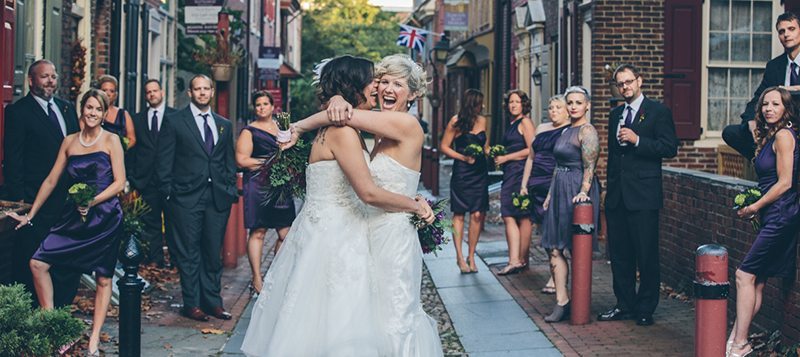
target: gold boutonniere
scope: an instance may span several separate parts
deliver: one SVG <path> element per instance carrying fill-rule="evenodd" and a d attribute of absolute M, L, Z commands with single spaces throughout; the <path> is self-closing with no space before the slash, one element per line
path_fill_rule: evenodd
<path fill-rule="evenodd" d="M 640 123 L 644 122 L 646 115 L 646 113 L 642 112 L 640 116 L 638 122 L 639 120 L 639 124 Z"/>
<path fill-rule="evenodd" d="M 220 126 L 219 129 L 219 134 L 223 134 L 224 130 L 224 126 Z"/>

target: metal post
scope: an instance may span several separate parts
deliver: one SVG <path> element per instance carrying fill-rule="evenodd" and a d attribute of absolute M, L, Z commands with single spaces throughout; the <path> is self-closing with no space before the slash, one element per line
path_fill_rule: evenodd
<path fill-rule="evenodd" d="M 138 69 L 137 67 L 139 27 L 139 16 L 140 0 L 128 0 L 126 7 L 126 22 L 125 75 L 124 84 L 125 88 L 124 99 L 124 106 L 132 113 L 136 112 L 138 106 L 136 102 Z"/>
<path fill-rule="evenodd" d="M 591 202 L 582 202 L 575 205 L 573 213 L 572 264 L 573 277 L 571 286 L 572 290 L 570 322 L 573 325 L 582 325 L 590 322 L 591 288 L 592 264 L 592 238 L 595 227 L 594 222 L 593 206 Z"/>
<path fill-rule="evenodd" d="M 137 275 L 139 263 L 142 259 L 141 248 L 136 238 L 132 236 L 127 238 L 120 260 L 124 267 L 125 274 L 117 283 L 120 294 L 119 317 L 119 355 L 122 357 L 139 357 L 141 354 L 141 295 L 145 284 Z"/>
<path fill-rule="evenodd" d="M 729 293 L 728 266 L 728 252 L 723 246 L 712 244 L 700 246 L 696 251 L 696 274 L 694 284 L 694 294 L 696 307 L 695 336 L 695 356 L 701 357 L 725 356 L 727 323 L 727 300 Z"/>

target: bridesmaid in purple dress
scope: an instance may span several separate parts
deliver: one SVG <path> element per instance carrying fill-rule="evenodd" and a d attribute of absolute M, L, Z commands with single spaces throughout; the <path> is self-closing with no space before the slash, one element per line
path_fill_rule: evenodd
<path fill-rule="evenodd" d="M 543 204 L 549 190 L 556 162 L 553 152 L 554 145 L 566 126 L 570 124 L 570 119 L 566 107 L 566 102 L 563 95 L 557 95 L 549 98 L 548 115 L 550 122 L 539 125 L 531 147 L 531 151 L 526 161 L 520 188 L 520 195 L 530 195 L 531 201 L 531 216 L 532 222 L 540 227 L 543 222 L 544 214 Z M 520 249 L 521 257 L 523 262 L 528 262 L 530 245 L 530 240 L 522 239 Z M 556 291 L 552 275 L 540 292 L 553 295 Z"/>
<path fill-rule="evenodd" d="M 17 228 L 36 224 L 35 216 L 56 185 L 63 172 L 67 173 L 70 183 L 85 183 L 96 188 L 97 194 L 88 207 L 76 207 L 71 202 L 65 205 L 60 221 L 54 225 L 30 261 L 38 302 L 43 309 L 53 309 L 53 287 L 49 269 L 54 265 L 88 273 L 94 272 L 97 285 L 92 331 L 89 341 L 89 355 L 97 356 L 100 332 L 105 319 L 112 291 L 111 282 L 119 245 L 119 234 L 122 224 L 122 210 L 117 195 L 123 190 L 125 179 L 124 156 L 120 140 L 117 136 L 103 130 L 101 125 L 108 103 L 105 94 L 93 88 L 84 95 L 81 101 L 81 131 L 65 138 L 56 161 L 50 173 L 43 183 L 28 214 L 21 216 L 12 213 L 8 215 L 20 222 Z"/>
<path fill-rule="evenodd" d="M 800 124 L 790 93 L 782 88 L 772 87 L 765 90 L 757 103 L 755 136 L 757 145 L 755 153 L 754 166 L 759 179 L 757 184 L 763 196 L 752 205 L 740 209 L 737 213 L 739 217 L 747 219 L 759 214 L 762 226 L 753 244 L 736 272 L 736 318 L 728 342 L 729 356 L 744 356 L 752 352 L 753 348 L 748 339 L 750 324 L 761 305 L 763 289 L 769 277 L 789 278 L 794 276 L 796 261 L 797 232 L 800 227 L 800 204 L 798 204 L 798 171 L 796 165 L 800 151 L 797 137 Z"/>
<path fill-rule="evenodd" d="M 132 119 L 130 115 L 126 110 L 115 105 L 118 95 L 118 82 L 115 77 L 108 75 L 103 75 L 98 80 L 98 88 L 105 93 L 110 103 L 105 115 L 102 125 L 104 129 L 120 136 L 128 139 L 127 149 L 132 148 L 136 142 L 136 138 Z"/>
<path fill-rule="evenodd" d="M 274 155 L 279 148 L 276 139 L 278 128 L 277 124 L 273 119 L 274 101 L 270 93 L 266 91 L 258 91 L 253 94 L 252 100 L 257 119 L 242 130 L 236 144 L 236 159 L 238 167 L 246 169 L 243 180 L 244 218 L 245 227 L 250 230 L 248 245 L 248 257 L 252 272 L 251 289 L 253 293 L 260 293 L 263 285 L 260 263 L 266 230 L 272 228 L 276 230 L 278 237 L 275 247 L 275 254 L 288 233 L 295 216 L 295 206 L 291 197 L 281 202 L 263 202 L 264 191 L 268 184 L 264 175 L 254 176 L 255 171 L 262 165 L 265 159 Z"/>
<path fill-rule="evenodd" d="M 520 210 L 512 205 L 512 196 L 517 193 L 522 183 L 525 160 L 529 155 L 531 143 L 535 134 L 535 128 L 533 123 L 527 115 L 531 112 L 531 103 L 527 94 L 521 90 L 511 90 L 504 97 L 504 106 L 512 121 L 504 135 L 503 141 L 507 154 L 496 157 L 494 161 L 496 167 L 502 167 L 503 177 L 501 192 L 501 215 L 504 222 L 509 258 L 507 266 L 499 271 L 498 275 L 516 274 L 527 266 L 527 254 L 520 251 L 525 244 L 529 248 L 532 231 L 532 226 L 529 210 Z"/>
<path fill-rule="evenodd" d="M 467 89 L 464 95 L 459 113 L 450 120 L 446 128 L 439 148 L 441 153 L 454 160 L 450 185 L 451 194 L 450 203 L 453 214 L 454 242 L 457 258 L 457 262 L 462 274 L 478 272 L 474 260 L 475 251 L 489 202 L 488 197 L 488 174 L 486 157 L 482 155 L 477 158 L 465 155 L 464 150 L 469 144 L 475 144 L 487 148 L 488 140 L 485 132 L 488 120 L 480 114 L 483 107 L 484 94 L 475 89 Z M 466 263 L 462 252 L 462 245 L 465 213 L 470 213 L 470 222 L 468 232 L 468 254 Z"/>

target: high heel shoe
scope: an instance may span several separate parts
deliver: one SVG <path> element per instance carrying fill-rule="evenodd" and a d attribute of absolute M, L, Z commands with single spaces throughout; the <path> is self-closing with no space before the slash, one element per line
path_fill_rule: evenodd
<path fill-rule="evenodd" d="M 251 281 L 248 286 L 250 295 L 254 298 L 256 298 L 259 296 L 260 292 L 260 291 L 256 289 L 252 281 Z"/>
<path fill-rule="evenodd" d="M 731 343 L 731 348 L 727 354 L 726 353 L 726 357 L 744 357 L 750 355 L 754 350 L 752 346 L 749 341 L 745 341 L 747 342 L 738 345 Z M 740 349 L 747 347 L 748 346 L 750 346 L 750 348 L 747 352 L 743 353 L 734 353 L 732 352 L 733 348 Z"/>
<path fill-rule="evenodd" d="M 468 258 L 467 260 L 467 264 L 470 265 L 470 269 L 469 273 L 477 273 L 478 271 L 477 266 L 471 266 L 474 265 L 474 260 L 472 261 L 471 262 Z"/>
<path fill-rule="evenodd" d="M 524 269 L 524 265 L 513 265 L 509 264 L 504 268 L 502 270 L 498 271 L 497 275 L 503 276 L 507 275 L 511 275 L 519 273 Z"/>
<path fill-rule="evenodd" d="M 570 310 L 570 302 L 562 306 L 557 304 L 554 308 L 551 314 L 545 317 L 544 320 L 546 322 L 558 322 L 563 320 L 569 316 Z"/>
<path fill-rule="evenodd" d="M 99 348 L 93 352 L 89 352 L 88 349 L 86 355 L 88 357 L 100 357 L 100 355 Z"/>
<path fill-rule="evenodd" d="M 457 263 L 461 274 L 467 274 L 471 273 L 471 271 L 467 263 L 464 263 L 463 265 L 459 262 Z"/>

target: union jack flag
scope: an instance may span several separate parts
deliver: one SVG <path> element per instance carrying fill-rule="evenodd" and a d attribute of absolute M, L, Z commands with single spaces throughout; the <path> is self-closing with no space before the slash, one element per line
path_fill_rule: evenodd
<path fill-rule="evenodd" d="M 397 39 L 396 43 L 397 45 L 415 49 L 420 52 L 424 52 L 425 40 L 425 35 L 429 32 L 422 29 L 400 24 L 400 33 Z"/>

